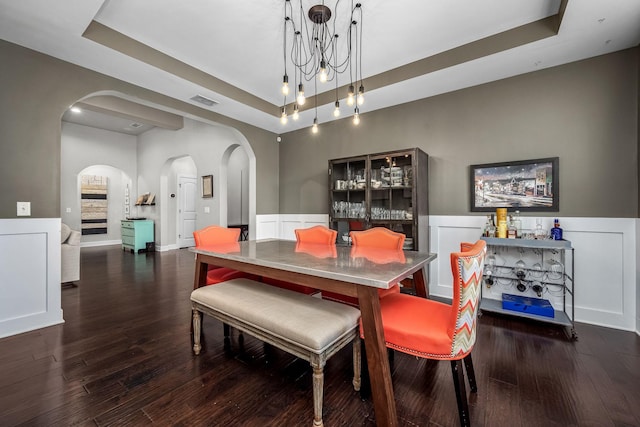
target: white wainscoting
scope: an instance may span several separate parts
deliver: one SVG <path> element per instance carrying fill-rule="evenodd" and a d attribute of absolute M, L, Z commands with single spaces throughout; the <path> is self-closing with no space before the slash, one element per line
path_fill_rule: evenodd
<path fill-rule="evenodd" d="M 636 231 L 638 220 L 621 218 L 560 218 L 560 223 L 564 231 L 564 238 L 571 241 L 575 251 L 575 309 L 576 321 L 610 327 L 625 330 L 638 331 L 640 322 L 638 318 L 638 290 L 637 241 L 638 237 Z M 459 250 L 459 243 L 463 241 L 476 241 L 480 235 L 486 219 L 484 216 L 430 216 L 430 251 L 438 253 L 438 258 L 432 264 L 430 270 L 430 294 L 450 298 L 452 294 L 452 280 L 448 254 Z M 523 229 L 535 229 L 535 216 L 522 217 Z M 553 218 L 543 217 L 544 229 L 551 228 Z"/>
<path fill-rule="evenodd" d="M 317 225 L 323 225 L 328 227 L 328 223 L 329 219 L 327 214 L 275 214 L 271 215 L 258 215 L 256 218 L 256 240 L 274 238 L 292 240 L 296 239 L 294 230 L 300 228 L 308 228 Z"/>
<path fill-rule="evenodd" d="M 42 219 L 40 218 L 32 219 L 0 219 L 0 338 L 64 322 L 61 304 L 61 218 Z"/>

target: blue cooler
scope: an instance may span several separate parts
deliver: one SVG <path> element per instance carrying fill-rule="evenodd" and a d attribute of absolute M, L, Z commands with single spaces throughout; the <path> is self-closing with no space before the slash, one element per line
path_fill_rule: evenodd
<path fill-rule="evenodd" d="M 554 316 L 554 310 L 549 300 L 539 298 L 508 294 L 502 293 L 502 309 L 520 312 L 528 314 L 543 316 L 553 318 Z"/>

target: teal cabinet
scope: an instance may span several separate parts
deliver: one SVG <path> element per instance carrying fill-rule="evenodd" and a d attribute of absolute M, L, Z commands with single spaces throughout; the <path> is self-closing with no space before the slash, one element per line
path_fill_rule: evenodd
<path fill-rule="evenodd" d="M 139 252 L 142 250 L 146 250 L 146 244 L 154 242 L 154 222 L 151 220 L 121 220 L 121 234 L 123 250 L 129 249 L 133 252 Z"/>

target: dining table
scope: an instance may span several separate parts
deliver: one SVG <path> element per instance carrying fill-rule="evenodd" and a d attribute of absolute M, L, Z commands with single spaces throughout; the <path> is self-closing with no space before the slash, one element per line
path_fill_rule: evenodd
<path fill-rule="evenodd" d="M 232 244 L 202 246 L 190 249 L 196 256 L 194 289 L 206 285 L 206 277 L 209 265 L 230 268 L 264 277 L 268 277 L 315 288 L 321 291 L 330 291 L 358 298 L 361 317 L 373 405 L 377 426 L 397 426 L 398 422 L 390 368 L 383 330 L 378 289 L 388 289 L 404 279 L 412 277 L 415 295 L 428 298 L 428 286 L 425 267 L 438 256 L 433 253 L 412 251 L 369 249 L 352 246 L 330 245 L 331 250 L 327 250 L 327 245 L 301 245 L 295 241 L 275 239 L 265 239 L 236 242 Z"/>

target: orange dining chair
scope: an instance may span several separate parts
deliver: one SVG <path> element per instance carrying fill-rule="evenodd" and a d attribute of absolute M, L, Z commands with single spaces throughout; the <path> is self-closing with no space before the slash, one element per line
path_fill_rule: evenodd
<path fill-rule="evenodd" d="M 450 360 L 461 426 L 470 425 L 463 367 L 463 361 L 471 391 L 475 393 L 477 389 L 471 354 L 476 338 L 477 314 L 486 248 L 486 243 L 480 239 L 475 244 L 461 243 L 461 252 L 451 253 L 450 260 L 453 277 L 453 296 L 451 305 L 403 293 L 389 295 L 380 300 L 382 321 L 386 345 L 388 348 L 426 359 Z M 361 324 L 361 338 L 363 331 Z"/>
<path fill-rule="evenodd" d="M 296 237 L 297 243 L 310 244 L 320 246 L 325 246 L 334 245 L 337 237 L 337 232 L 322 225 L 319 225 L 304 229 L 296 229 L 294 230 Z M 315 294 L 319 291 L 314 288 L 273 278 L 263 277 L 262 280 L 264 283 L 282 288 L 291 290 L 309 295 Z"/>
<path fill-rule="evenodd" d="M 313 243 L 318 244 L 333 245 L 336 243 L 337 231 L 333 230 L 321 225 L 317 225 L 312 227 L 304 229 L 296 229 L 294 230 L 296 237 L 297 243 Z"/>
<path fill-rule="evenodd" d="M 241 230 L 238 228 L 227 228 L 215 225 L 211 225 L 199 230 L 194 231 L 193 234 L 195 241 L 196 247 L 200 248 L 208 246 L 225 245 L 238 242 Z M 238 278 L 247 278 L 258 279 L 257 276 L 229 268 L 209 265 L 207 275 L 206 284 L 210 285 Z"/>
<path fill-rule="evenodd" d="M 383 227 L 375 227 L 361 231 L 351 231 L 350 236 L 352 240 L 352 245 L 357 248 L 385 249 L 388 250 L 402 250 L 405 239 L 405 234 L 395 232 Z M 322 298 L 343 303 L 358 307 L 358 301 L 357 297 L 348 296 L 337 293 L 322 291 Z M 399 293 L 400 289 L 398 284 L 394 284 L 390 289 L 379 289 L 378 291 L 381 298 L 391 294 Z"/>

